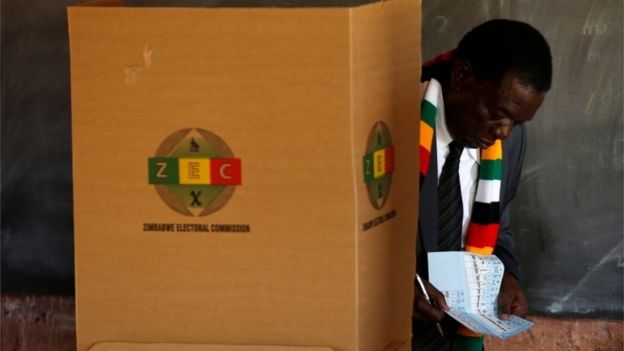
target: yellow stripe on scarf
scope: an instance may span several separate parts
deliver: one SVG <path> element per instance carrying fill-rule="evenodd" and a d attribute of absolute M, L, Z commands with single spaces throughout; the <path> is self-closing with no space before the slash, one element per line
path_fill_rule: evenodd
<path fill-rule="evenodd" d="M 481 248 L 467 245 L 465 248 L 465 251 L 482 255 L 489 255 L 493 253 L 493 248 L 491 247 L 486 247 L 488 246 Z"/>
<path fill-rule="evenodd" d="M 420 121 L 420 145 L 430 152 L 431 152 L 432 141 L 433 139 L 434 129 L 426 123 L 424 121 Z"/>
<path fill-rule="evenodd" d="M 502 143 L 500 139 L 497 139 L 494 144 L 486 149 L 482 150 L 481 157 L 482 159 L 489 160 L 493 160 L 502 159 Z"/>

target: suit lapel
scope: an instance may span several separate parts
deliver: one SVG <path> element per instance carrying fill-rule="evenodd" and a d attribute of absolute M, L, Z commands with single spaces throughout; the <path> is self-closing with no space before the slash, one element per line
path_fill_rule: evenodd
<path fill-rule="evenodd" d="M 437 185 L 438 181 L 437 172 L 437 161 L 436 142 L 434 137 L 430 154 L 430 165 L 420 193 L 420 199 L 419 232 L 425 252 L 437 251 L 437 233 L 438 221 L 437 198 Z"/>

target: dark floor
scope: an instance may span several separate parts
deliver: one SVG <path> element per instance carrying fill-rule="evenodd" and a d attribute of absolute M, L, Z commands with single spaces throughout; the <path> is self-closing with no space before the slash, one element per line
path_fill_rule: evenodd
<path fill-rule="evenodd" d="M 75 331 L 76 329 L 75 316 L 74 296 L 26 295 L 0 295 L 1 305 L 1 336 L 0 351 L 76 351 Z M 528 351 L 575 350 L 586 351 L 623 351 L 624 325 L 623 321 L 557 319 L 538 317 L 529 317 L 536 325 L 529 331 L 502 341 L 495 338 L 486 338 L 487 351 Z"/>

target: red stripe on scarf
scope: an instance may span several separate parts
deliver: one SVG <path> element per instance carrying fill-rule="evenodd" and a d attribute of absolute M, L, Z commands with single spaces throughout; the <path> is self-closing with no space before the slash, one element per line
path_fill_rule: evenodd
<path fill-rule="evenodd" d="M 430 153 L 426 148 L 421 145 L 419 148 L 420 164 L 420 171 L 421 175 L 425 176 L 427 174 L 429 166 L 430 160 Z"/>
<path fill-rule="evenodd" d="M 485 247 L 495 247 L 497 239 L 499 227 L 499 223 L 496 223 L 484 225 L 474 223 L 470 223 L 467 236 L 465 245 L 470 246 L 482 248 Z"/>

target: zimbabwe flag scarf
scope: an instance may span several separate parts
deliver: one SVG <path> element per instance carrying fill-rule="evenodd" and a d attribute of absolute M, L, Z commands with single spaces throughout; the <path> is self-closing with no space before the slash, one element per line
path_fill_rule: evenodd
<path fill-rule="evenodd" d="M 465 250 L 474 253 L 485 255 L 492 255 L 498 236 L 500 217 L 500 191 L 502 175 L 502 140 L 497 140 L 492 146 L 481 150 L 481 157 L 476 194 L 471 217 L 465 242 Z M 441 99 L 442 89 L 440 83 L 432 78 L 427 85 L 421 107 L 420 134 L 420 188 L 429 169 L 432 148 L 435 135 L 435 125 L 438 103 Z M 483 337 L 460 325 L 457 336 L 453 341 L 453 351 L 483 351 Z"/>

